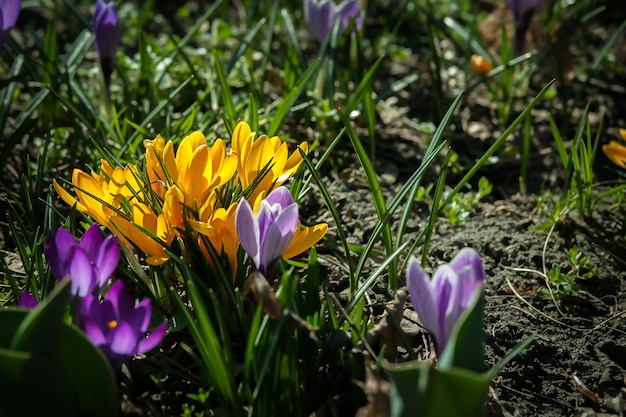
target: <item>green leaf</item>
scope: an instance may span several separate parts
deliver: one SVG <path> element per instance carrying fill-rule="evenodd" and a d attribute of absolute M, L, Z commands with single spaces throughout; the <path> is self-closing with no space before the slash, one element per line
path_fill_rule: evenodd
<path fill-rule="evenodd" d="M 387 363 L 383 365 L 391 384 L 390 400 L 392 417 L 456 417 L 479 416 L 484 415 L 484 406 L 491 380 L 490 375 L 477 373 L 457 368 L 452 368 L 444 370 L 432 367 L 422 361 L 415 361 L 398 365 Z"/>
<path fill-rule="evenodd" d="M 36 307 L 30 311 L 14 333 L 14 337 L 8 347 L 13 350 L 51 356 L 56 354 L 56 350 L 58 347 L 58 338 L 68 302 L 70 290 L 70 281 L 68 280 L 56 287 L 51 294 Z"/>
<path fill-rule="evenodd" d="M 484 371 L 484 361 L 483 322 L 484 296 L 484 291 L 480 290 L 475 293 L 468 307 L 461 316 L 453 329 L 452 333 L 444 350 L 438 362 L 438 368 L 444 370 L 455 368 L 459 368 L 479 373 Z"/>
<path fill-rule="evenodd" d="M 82 332 L 72 325 L 64 321 L 65 311 L 69 294 L 69 281 L 60 285 L 37 307 L 31 310 L 11 308 L 0 311 L 0 390 L 3 394 L 3 400 L 0 404 L 0 415 L 50 415 L 50 410 L 54 410 L 55 414 L 67 416 L 88 415 L 102 417 L 115 416 L 119 407 L 114 374 L 102 352 L 90 342 Z"/>

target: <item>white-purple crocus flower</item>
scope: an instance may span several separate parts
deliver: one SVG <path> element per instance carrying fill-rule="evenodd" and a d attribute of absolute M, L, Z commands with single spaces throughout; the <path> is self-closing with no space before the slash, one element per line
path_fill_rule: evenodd
<path fill-rule="evenodd" d="M 414 257 L 410 258 L 407 271 L 407 280 L 408 288 L 414 308 L 426 330 L 430 333 L 438 358 L 444 350 L 454 327 L 477 291 L 483 291 L 485 275 L 481 259 L 477 252 L 469 248 L 464 248 L 454 257 L 450 263 L 437 268 L 431 280 Z"/>
<path fill-rule="evenodd" d="M 255 215 L 252 209 L 246 200 L 242 199 L 238 205 L 235 219 L 238 238 L 242 247 L 252 260 L 256 268 L 265 276 L 269 278 L 273 272 L 278 261 L 290 243 L 298 225 L 298 207 L 287 188 L 282 186 L 272 191 L 260 204 L 258 211 Z"/>
<path fill-rule="evenodd" d="M 144 299 L 135 305 L 133 299 L 121 281 L 117 280 L 111 287 L 102 301 L 90 294 L 86 295 L 81 301 L 75 320 L 76 324 L 82 329 L 93 344 L 102 350 L 114 369 L 120 366 L 123 361 L 137 354 L 148 352 L 159 344 L 164 338 L 168 325 L 167 321 L 161 324 L 148 334 L 147 330 L 151 320 L 152 310 L 149 299 Z"/>
<path fill-rule="evenodd" d="M 54 277 L 59 281 L 69 276 L 71 280 L 71 294 L 79 297 L 83 297 L 97 290 L 102 289 L 117 266 L 120 254 L 117 238 L 113 235 L 105 237 L 97 224 L 92 224 L 78 243 L 74 237 L 69 231 L 61 228 L 55 232 L 49 231 L 44 244 L 44 252 L 48 263 Z"/>
<path fill-rule="evenodd" d="M 536 9 L 540 7 L 544 2 L 546 0 L 508 0 L 513 13 L 515 24 L 515 42 L 516 52 L 518 55 L 522 53 L 525 41 L 525 37 L 534 13 Z"/>
<path fill-rule="evenodd" d="M 120 33 L 116 8 L 113 2 L 106 3 L 102 0 L 98 0 L 96 4 L 92 20 L 96 49 L 98 53 L 102 71 L 107 89 L 110 84 L 110 78 L 114 67 L 115 55 L 120 39 Z"/>
<path fill-rule="evenodd" d="M 14 27 L 20 12 L 21 6 L 21 0 L 0 0 L 0 47 L 2 47 L 8 38 L 10 30 Z"/>
<path fill-rule="evenodd" d="M 338 5 L 334 3 L 334 0 L 304 0 L 304 17 L 308 24 L 310 29 L 316 36 L 321 43 L 325 41 L 337 20 L 339 20 L 339 33 L 341 34 L 347 27 L 352 18 L 356 18 L 355 22 L 356 28 L 361 29 L 363 22 L 363 16 L 357 0 L 347 0 Z"/>

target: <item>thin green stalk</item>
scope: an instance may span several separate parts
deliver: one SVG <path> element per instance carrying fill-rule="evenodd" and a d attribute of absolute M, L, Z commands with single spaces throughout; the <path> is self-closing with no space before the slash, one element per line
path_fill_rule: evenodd
<path fill-rule="evenodd" d="M 524 110 L 512 123 L 493 144 L 474 165 L 460 181 L 440 207 L 441 210 L 448 205 L 456 195 L 478 171 L 504 142 L 508 137 L 521 123 L 530 113 L 534 107 L 549 89 L 554 82 L 554 79 L 544 86 L 544 87 Z"/>
<path fill-rule="evenodd" d="M 342 112 L 338 112 L 345 125 L 346 130 L 361 165 L 364 171 L 377 215 L 380 222 L 387 214 L 387 209 L 380 185 L 377 178 L 374 168 L 363 146 L 347 116 Z M 387 222 L 382 231 L 383 245 L 388 256 L 393 252 L 394 248 L 390 225 Z M 391 262 L 389 267 L 388 284 L 389 289 L 394 291 L 397 287 L 397 262 Z"/>

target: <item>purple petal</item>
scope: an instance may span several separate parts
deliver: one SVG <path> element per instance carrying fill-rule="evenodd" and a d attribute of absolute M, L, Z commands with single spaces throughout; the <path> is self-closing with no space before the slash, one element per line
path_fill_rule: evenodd
<path fill-rule="evenodd" d="M 258 211 L 255 217 L 258 225 L 259 233 L 259 240 L 261 247 L 266 235 L 269 228 L 273 223 L 275 218 L 279 214 L 280 210 L 273 210 L 272 206 L 265 200 L 262 200 L 259 207 Z"/>
<path fill-rule="evenodd" d="M 69 273 L 71 281 L 71 293 L 80 297 L 83 297 L 90 293 L 94 286 L 95 282 L 95 276 L 90 259 L 87 256 L 80 248 L 76 248 L 73 254 L 69 267 Z"/>
<path fill-rule="evenodd" d="M 454 270 L 448 265 L 442 265 L 437 270 L 435 274 L 436 286 L 441 288 L 440 292 L 436 292 L 435 299 L 437 300 L 439 313 L 440 338 L 438 348 L 438 353 L 441 353 L 444 349 L 450 336 L 451 332 L 463 311 L 460 301 L 462 294 L 458 277 Z"/>
<path fill-rule="evenodd" d="M 258 266 L 266 276 L 271 275 L 274 266 L 277 261 L 282 255 L 292 240 L 296 228 L 298 224 L 298 206 L 294 203 L 281 212 L 269 228 L 266 235 L 261 243 L 261 266 Z"/>
<path fill-rule="evenodd" d="M 105 1 L 101 0 L 97 0 L 95 7 L 94 12 L 92 19 L 92 25 L 95 26 L 97 21 L 102 13 L 106 7 Z"/>
<path fill-rule="evenodd" d="M 93 223 L 85 233 L 77 246 L 81 247 L 90 260 L 95 260 L 102 245 L 104 240 L 104 236 L 97 223 Z"/>
<path fill-rule="evenodd" d="M 106 295 L 105 300 L 112 306 L 114 317 L 118 320 L 123 321 L 125 317 L 129 315 L 132 311 L 134 302 L 130 294 L 127 290 L 122 281 L 116 280 L 110 288 Z"/>
<path fill-rule="evenodd" d="M 38 301 L 31 293 L 26 290 L 24 290 L 21 294 L 20 298 L 18 302 L 18 306 L 24 308 L 33 308 L 37 306 L 39 302 Z"/>
<path fill-rule="evenodd" d="M 290 192 L 285 186 L 280 186 L 274 190 L 269 194 L 265 200 L 271 207 L 277 204 L 283 209 L 289 206 L 294 203 L 293 197 L 292 197 Z"/>
<path fill-rule="evenodd" d="M 116 268 L 119 261 L 120 253 L 119 245 L 116 236 L 108 236 L 104 241 L 95 260 L 98 269 L 97 284 L 101 289 L 105 284 Z"/>
<path fill-rule="evenodd" d="M 98 326 L 96 322 L 89 317 L 85 317 L 83 321 L 83 325 L 81 327 L 83 331 L 89 339 L 94 345 L 99 347 L 107 344 L 107 339 L 100 326 Z"/>
<path fill-rule="evenodd" d="M 91 294 L 89 294 L 82 299 L 81 315 L 87 317 L 95 323 L 100 328 L 105 335 L 109 334 L 111 329 L 110 323 L 118 321 L 118 317 L 113 305 L 110 300 L 105 298 L 105 300 L 101 302 Z"/>
<path fill-rule="evenodd" d="M 127 316 L 121 317 L 121 319 L 129 323 L 137 332 L 144 333 L 146 332 L 150 323 L 152 312 L 152 308 L 150 302 L 148 298 L 142 300 L 134 307 L 133 311 L 129 312 Z"/>
<path fill-rule="evenodd" d="M 463 308 L 467 307 L 471 299 L 477 288 L 483 284 L 485 280 L 485 274 L 481 258 L 477 252 L 470 248 L 464 248 L 451 260 L 450 265 L 455 271 L 459 277 L 459 283 L 461 290 L 460 302 Z"/>
<path fill-rule="evenodd" d="M 458 297 L 458 291 L 457 284 L 458 278 L 452 268 L 448 265 L 443 265 L 438 267 L 433 276 L 433 294 L 438 314 L 438 336 L 436 343 L 437 353 L 440 354 L 444 349 L 449 336 L 449 331 L 452 325 L 450 323 L 458 307 L 454 302 Z"/>
<path fill-rule="evenodd" d="M 320 42 L 324 42 L 334 22 L 334 6 L 332 2 L 328 0 L 304 0 L 304 15 L 310 29 L 318 39 Z"/>
<path fill-rule="evenodd" d="M 337 16 L 336 18 L 340 19 L 340 33 L 344 31 L 348 26 L 351 19 L 355 17 L 355 27 L 359 30 L 362 26 L 363 20 L 363 16 L 357 0 L 352 0 L 341 3 L 336 9 Z"/>
<path fill-rule="evenodd" d="M 334 2 L 333 4 L 331 0 L 330 1 L 322 2 L 320 8 L 320 12 L 319 33 L 318 37 L 320 42 L 324 42 L 330 33 L 333 27 L 336 18 Z"/>
<path fill-rule="evenodd" d="M 53 275 L 58 281 L 62 280 L 68 273 L 68 266 L 74 250 L 77 245 L 76 241 L 69 231 L 62 229 L 58 229 L 56 233 L 51 230 L 48 231 L 44 244 L 44 252 Z"/>
<path fill-rule="evenodd" d="M 439 321 L 437 312 L 437 308 L 432 290 L 432 285 L 429 276 L 422 268 L 414 257 L 411 257 L 408 264 L 407 273 L 407 284 L 408 288 L 414 308 L 424 326 L 431 334 L 434 340 L 439 340 Z"/>
<path fill-rule="evenodd" d="M 96 45 L 96 49 L 100 57 L 100 61 L 113 61 L 118 44 L 120 36 L 118 18 L 114 2 L 105 3 L 101 0 L 98 0 L 93 17 L 92 22 Z"/>
<path fill-rule="evenodd" d="M 139 341 L 137 349 L 137 353 L 144 353 L 149 351 L 156 347 L 160 343 L 161 343 L 164 337 L 168 327 L 168 322 L 166 321 L 153 330 L 148 336 Z"/>
<path fill-rule="evenodd" d="M 122 322 L 117 324 L 114 330 L 113 337 L 110 344 L 111 351 L 119 355 L 132 356 L 137 352 L 137 348 L 138 338 L 143 335 L 138 335 L 132 327 L 128 323 Z"/>
<path fill-rule="evenodd" d="M 250 257 L 257 268 L 258 268 L 260 261 L 260 235 L 259 226 L 250 206 L 246 200 L 242 199 L 237 207 L 235 220 L 237 235 L 241 246 Z"/>
<path fill-rule="evenodd" d="M 2 47 L 8 38 L 10 30 L 14 27 L 20 12 L 21 4 L 21 0 L 4 0 L 0 2 L 0 47 Z"/>
<path fill-rule="evenodd" d="M 0 15 L 2 18 L 0 21 L 2 24 L 2 29 L 8 29 L 12 28 L 15 24 L 19 15 L 21 7 L 21 0 L 4 0 L 0 2 Z"/>
<path fill-rule="evenodd" d="M 457 255 L 451 260 L 449 264 L 455 272 L 459 273 L 463 268 L 469 267 L 473 269 L 476 273 L 478 278 L 484 281 L 484 271 L 481 258 L 479 254 L 474 250 L 470 248 L 466 247 L 459 251 Z"/>
<path fill-rule="evenodd" d="M 523 14 L 529 11 L 533 11 L 540 7 L 546 0 L 509 0 L 509 4 L 514 16 L 515 20 L 519 21 Z"/>

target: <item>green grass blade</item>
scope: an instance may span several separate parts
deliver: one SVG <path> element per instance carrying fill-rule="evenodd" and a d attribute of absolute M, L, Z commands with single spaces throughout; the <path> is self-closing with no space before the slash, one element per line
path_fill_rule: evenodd
<path fill-rule="evenodd" d="M 374 168 L 363 146 L 347 116 L 342 112 L 338 112 L 345 125 L 347 133 L 356 152 L 357 157 L 364 171 L 370 192 L 379 221 L 381 221 L 387 214 L 387 209 L 380 185 Z M 394 250 L 390 224 L 386 222 L 382 230 L 382 238 L 386 253 L 390 255 Z M 391 291 L 397 289 L 397 263 L 391 262 L 389 269 L 388 286 Z"/>
<path fill-rule="evenodd" d="M 318 57 L 299 79 L 295 87 L 285 96 L 276 113 L 272 117 L 271 123 L 267 130 L 267 134 L 269 137 L 276 135 L 284 120 L 284 119 L 291 109 L 294 103 L 304 89 L 312 75 L 316 73 L 320 65 L 320 60 Z"/>

